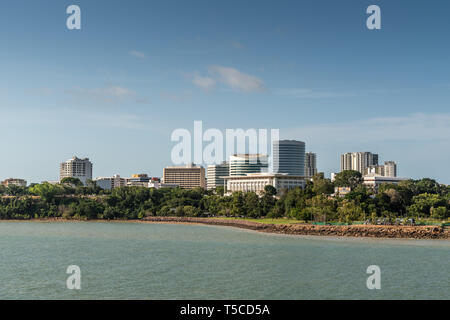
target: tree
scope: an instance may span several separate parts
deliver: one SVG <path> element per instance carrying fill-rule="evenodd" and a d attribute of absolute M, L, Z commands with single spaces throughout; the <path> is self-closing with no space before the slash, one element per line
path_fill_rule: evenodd
<path fill-rule="evenodd" d="M 30 193 L 41 197 L 43 201 L 49 203 L 53 201 L 55 196 L 63 193 L 63 189 L 58 185 L 53 185 L 47 182 L 43 182 L 45 183 L 35 185 L 29 189 Z"/>
<path fill-rule="evenodd" d="M 246 216 L 254 218 L 257 218 L 261 216 L 260 204 L 259 203 L 259 198 L 257 194 L 253 192 L 248 192 L 244 194 L 244 204 Z"/>
<path fill-rule="evenodd" d="M 335 178 L 334 185 L 338 187 L 347 187 L 354 188 L 358 185 L 362 183 L 362 176 L 360 172 L 353 170 L 344 170 L 336 175 Z"/>
<path fill-rule="evenodd" d="M 276 188 L 271 185 L 266 185 L 264 188 L 264 193 L 267 195 L 271 196 L 275 196 L 277 193 L 277 192 Z"/>
<path fill-rule="evenodd" d="M 313 176 L 313 185 L 312 190 L 316 195 L 325 194 L 331 194 L 334 192 L 334 188 L 333 184 L 330 179 L 325 179 L 323 173 L 320 173 Z"/>
<path fill-rule="evenodd" d="M 82 187 L 83 185 L 83 184 L 79 178 L 71 177 L 64 177 L 60 182 L 60 184 L 64 185 L 68 185 L 76 188 L 77 187 Z"/>
<path fill-rule="evenodd" d="M 215 190 L 216 194 L 222 196 L 224 195 L 225 191 L 225 187 L 223 186 L 217 186 Z"/>
<path fill-rule="evenodd" d="M 350 223 L 350 222 L 359 220 L 363 219 L 363 216 L 364 212 L 362 209 L 355 201 L 343 200 L 339 206 L 337 210 L 339 221 L 344 222 Z"/>
<path fill-rule="evenodd" d="M 441 206 L 437 207 L 432 207 L 431 210 L 431 217 L 435 219 L 441 219 L 443 220 L 450 216 L 450 211 L 444 206 Z"/>
<path fill-rule="evenodd" d="M 307 199 L 308 208 L 310 209 L 310 213 L 314 216 L 315 220 L 327 221 L 333 219 L 335 214 L 335 200 L 329 198 L 322 194 L 314 197 L 308 200 Z"/>
<path fill-rule="evenodd" d="M 412 205 L 407 208 L 409 214 L 414 217 L 418 218 L 423 217 L 429 217 L 431 213 L 432 208 L 441 207 L 446 207 L 446 202 L 444 198 L 437 194 L 424 193 L 413 197 L 412 201 Z"/>

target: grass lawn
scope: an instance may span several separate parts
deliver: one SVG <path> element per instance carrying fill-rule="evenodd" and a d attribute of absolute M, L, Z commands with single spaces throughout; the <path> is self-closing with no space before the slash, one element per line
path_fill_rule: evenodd
<path fill-rule="evenodd" d="M 240 220 L 256 222 L 268 224 L 292 224 L 305 223 L 305 221 L 295 219 L 285 218 L 279 218 L 275 219 L 267 218 L 256 218 L 258 219 L 250 218 L 228 217 L 222 217 L 218 216 L 220 217 L 213 217 L 213 219 L 236 220 Z M 440 225 L 444 222 L 440 220 L 430 219 L 418 219 L 420 220 L 416 220 L 416 225 Z M 364 223 L 365 222 L 361 221 L 356 222 L 356 221 L 352 223 L 355 225 Z M 447 220 L 448 224 L 449 220 Z"/>
<path fill-rule="evenodd" d="M 305 221 L 295 219 L 281 218 L 274 219 L 268 218 L 258 218 L 256 219 L 252 218 L 248 218 L 228 217 L 213 217 L 213 219 L 234 220 L 240 220 L 256 222 L 268 224 L 287 224 L 302 223 Z"/>

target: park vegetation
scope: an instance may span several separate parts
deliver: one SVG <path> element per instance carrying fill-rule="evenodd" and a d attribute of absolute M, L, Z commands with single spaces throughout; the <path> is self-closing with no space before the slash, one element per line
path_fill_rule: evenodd
<path fill-rule="evenodd" d="M 117 220 L 141 219 L 150 216 L 228 217 L 251 218 L 287 218 L 310 222 L 327 222 L 334 221 L 348 223 L 355 221 L 376 221 L 380 219 L 386 219 L 390 221 L 401 218 L 426 219 L 444 221 L 450 218 L 450 187 L 439 183 L 432 179 L 410 180 L 403 181 L 398 184 L 383 184 L 375 191 L 362 185 L 361 173 L 354 171 L 345 171 L 338 174 L 333 182 L 319 174 L 309 181 L 304 189 L 279 190 L 267 185 L 263 194 L 235 192 L 227 196 L 223 187 L 219 187 L 215 190 L 169 188 L 159 189 L 140 187 L 122 187 L 111 190 L 103 190 L 90 180 L 85 187 L 78 179 L 66 178 L 58 184 L 33 184 L 27 187 L 9 186 L 0 186 L 0 219 L 19 219 L 58 218 L 84 220 L 98 219 Z M 351 187 L 351 191 L 344 196 L 334 195 L 335 187 Z"/>

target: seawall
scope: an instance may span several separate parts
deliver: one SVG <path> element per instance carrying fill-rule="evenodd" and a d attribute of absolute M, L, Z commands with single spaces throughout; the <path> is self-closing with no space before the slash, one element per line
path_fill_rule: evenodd
<path fill-rule="evenodd" d="M 330 226 L 326 225 L 324 226 L 305 224 L 269 224 L 243 220 L 220 219 L 185 217 L 147 217 L 140 221 L 166 223 L 192 223 L 236 227 L 271 233 L 299 235 L 332 236 L 362 237 L 385 238 L 401 238 L 424 239 L 450 239 L 450 229 L 436 226 L 393 226 L 371 225 Z"/>

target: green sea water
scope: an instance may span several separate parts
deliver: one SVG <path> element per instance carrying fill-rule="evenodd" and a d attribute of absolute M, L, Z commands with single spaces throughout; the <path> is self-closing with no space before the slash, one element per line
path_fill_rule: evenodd
<path fill-rule="evenodd" d="M 287 236 L 261 233 L 235 228 L 195 225 L 81 222 L 0 222 L 0 299 L 450 299 L 450 241 L 434 240 L 394 240 Z M 81 290 L 69 290 L 66 286 L 66 270 L 69 265 L 78 265 L 81 271 Z M 367 276 L 366 270 L 369 265 L 378 265 L 381 270 L 381 290 L 369 290 L 366 285 Z"/>

